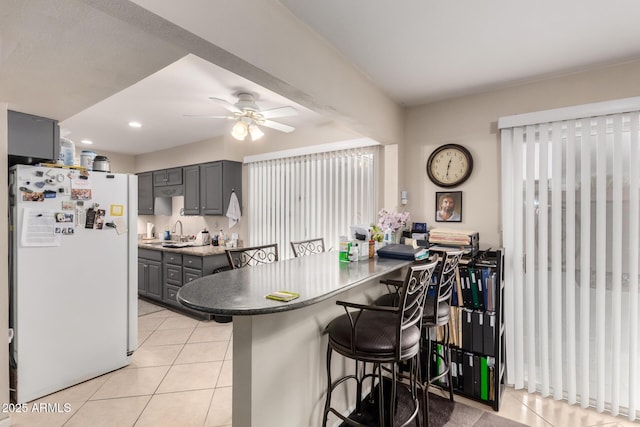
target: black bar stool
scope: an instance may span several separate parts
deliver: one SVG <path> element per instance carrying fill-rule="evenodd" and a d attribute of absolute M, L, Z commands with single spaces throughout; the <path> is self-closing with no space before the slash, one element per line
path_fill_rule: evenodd
<path fill-rule="evenodd" d="M 371 396 L 373 396 L 373 382 L 378 379 L 378 413 L 379 425 L 384 425 L 385 421 L 383 364 L 389 364 L 388 370 L 391 374 L 391 390 L 389 415 L 390 425 L 394 425 L 396 403 L 397 371 L 396 366 L 399 362 L 410 361 L 409 385 L 413 406 L 413 412 L 403 426 L 414 420 L 418 423 L 419 403 L 417 389 L 419 381 L 419 359 L 423 312 L 427 289 L 431 281 L 431 276 L 437 265 L 435 261 L 411 266 L 399 291 L 399 305 L 395 307 L 357 304 L 340 301 L 336 302 L 345 308 L 346 314 L 338 317 L 331 321 L 325 329 L 328 334 L 327 365 L 327 394 L 323 418 L 323 426 L 327 426 L 328 414 L 332 413 L 347 423 L 354 426 L 365 425 L 347 417 L 331 407 L 332 393 L 337 386 L 350 379 L 355 379 L 357 387 L 356 413 L 360 412 L 363 382 L 368 377 L 372 378 Z M 331 376 L 331 359 L 333 351 L 356 362 L 355 374 L 346 375 L 333 382 Z M 366 374 L 366 363 L 374 363 L 374 369 L 370 374 Z M 360 361 L 364 366 L 360 373 L 358 367 Z"/>

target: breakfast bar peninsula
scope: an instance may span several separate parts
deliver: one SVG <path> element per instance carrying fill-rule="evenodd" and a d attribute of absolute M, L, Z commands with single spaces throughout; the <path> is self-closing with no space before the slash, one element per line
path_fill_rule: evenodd
<path fill-rule="evenodd" d="M 410 261 L 381 258 L 377 257 L 356 262 L 340 262 L 338 252 L 326 252 L 252 267 L 231 270 L 203 277 L 183 286 L 178 293 L 178 301 L 188 307 L 209 313 L 233 316 L 233 427 L 261 426 L 298 427 L 321 425 L 326 388 L 326 338 L 323 333 L 325 326 L 334 318 L 344 313 L 344 309 L 334 303 L 339 299 L 368 304 L 387 290 L 378 281 L 382 278 L 401 275 L 400 270 L 410 265 Z M 299 294 L 299 298 L 286 302 L 267 299 L 266 295 L 279 291 L 288 291 Z M 353 372 L 353 364 L 337 357 L 333 360 L 332 368 L 336 373 L 342 370 Z M 355 406 L 355 390 L 348 389 L 343 398 L 345 414 Z"/>

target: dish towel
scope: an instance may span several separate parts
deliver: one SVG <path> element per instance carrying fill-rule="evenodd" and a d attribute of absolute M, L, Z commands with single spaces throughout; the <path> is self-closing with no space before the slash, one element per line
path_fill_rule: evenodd
<path fill-rule="evenodd" d="M 229 206 L 226 215 L 229 219 L 229 228 L 234 227 L 238 223 L 241 218 L 241 212 L 239 202 L 237 197 L 235 191 L 233 191 L 230 197 Z"/>

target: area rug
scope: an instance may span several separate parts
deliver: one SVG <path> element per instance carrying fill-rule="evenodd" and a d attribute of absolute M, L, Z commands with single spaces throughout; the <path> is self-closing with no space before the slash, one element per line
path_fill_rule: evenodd
<path fill-rule="evenodd" d="M 148 302 L 141 299 L 138 299 L 138 315 L 139 317 L 145 315 L 164 310 L 164 308 Z"/>
<path fill-rule="evenodd" d="M 526 425 L 459 402 L 451 402 L 447 399 L 430 392 L 429 397 L 429 427 L 526 427 Z M 362 403 L 362 413 L 358 415 L 350 415 L 358 421 L 370 427 L 378 426 L 377 417 L 377 401 L 371 402 L 366 398 Z M 401 425 L 410 415 L 412 408 L 407 390 L 401 387 L 399 391 L 399 406 L 396 413 L 396 424 Z M 422 421 L 422 415 L 420 412 L 420 425 L 424 425 Z M 415 426 L 415 421 L 409 424 Z M 347 426 L 343 422 L 342 426 Z M 419 403 L 422 404 L 422 398 Z"/>

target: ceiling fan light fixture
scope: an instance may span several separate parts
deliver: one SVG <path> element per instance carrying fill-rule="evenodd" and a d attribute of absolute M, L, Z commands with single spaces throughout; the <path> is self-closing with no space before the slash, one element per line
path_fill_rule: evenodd
<path fill-rule="evenodd" d="M 256 141 L 264 136 L 264 132 L 254 123 L 253 123 L 249 126 L 248 130 L 251 137 L 252 141 Z"/>
<path fill-rule="evenodd" d="M 239 119 L 234 125 L 231 132 L 232 137 L 238 140 L 243 141 L 246 137 L 248 133 L 248 124 L 241 119 Z"/>

